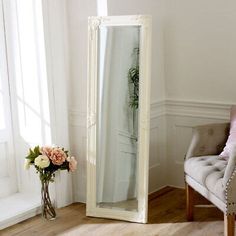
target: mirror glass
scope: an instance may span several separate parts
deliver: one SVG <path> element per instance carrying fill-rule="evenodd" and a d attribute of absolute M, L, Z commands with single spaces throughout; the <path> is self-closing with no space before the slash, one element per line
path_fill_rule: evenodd
<path fill-rule="evenodd" d="M 138 211 L 137 189 L 138 163 L 138 148 L 139 136 L 138 132 L 139 108 L 139 59 L 140 37 L 140 26 L 134 26 L 99 26 L 98 31 L 98 56 L 97 60 L 98 64 L 97 97 L 97 111 L 96 150 L 97 154 L 96 165 L 96 207 L 103 208 L 133 211 Z"/>

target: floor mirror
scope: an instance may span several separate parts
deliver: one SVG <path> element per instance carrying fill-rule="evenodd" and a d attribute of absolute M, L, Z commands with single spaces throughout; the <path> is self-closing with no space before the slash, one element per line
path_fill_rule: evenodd
<path fill-rule="evenodd" d="M 151 41 L 151 20 L 150 16 L 138 15 L 134 16 L 124 16 L 90 17 L 88 23 L 89 66 L 88 71 L 88 117 L 87 128 L 88 132 L 87 153 L 87 198 L 86 215 L 96 217 L 109 218 L 129 221 L 147 223 L 148 195 L 149 128 L 150 98 L 150 51 Z"/>

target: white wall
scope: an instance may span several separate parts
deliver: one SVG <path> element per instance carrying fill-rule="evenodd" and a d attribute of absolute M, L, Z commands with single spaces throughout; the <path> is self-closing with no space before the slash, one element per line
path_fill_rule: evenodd
<path fill-rule="evenodd" d="M 223 122 L 229 120 L 229 104 L 236 103 L 235 89 L 236 85 L 236 34 L 234 27 L 236 20 L 236 2 L 231 0 L 230 1 L 214 0 L 201 0 L 197 1 L 189 0 L 166 0 L 166 14 L 164 26 L 164 47 L 165 69 L 166 93 L 166 110 L 168 128 L 167 133 L 167 149 L 168 173 L 168 183 L 175 186 L 184 187 L 183 164 L 183 160 L 191 138 L 192 132 L 192 127 L 201 124 L 216 122 Z"/>
<path fill-rule="evenodd" d="M 86 123 L 87 81 L 87 28 L 88 16 L 96 15 L 96 0 L 70 0 L 67 1 L 68 19 L 69 44 L 70 66 L 70 78 L 68 79 L 69 87 L 69 98 L 70 120 L 70 137 L 71 151 L 78 159 L 78 171 L 74 175 L 74 194 L 75 200 L 85 201 L 86 193 Z"/>
<path fill-rule="evenodd" d="M 228 120 L 230 104 L 235 103 L 236 67 L 236 34 L 234 27 L 236 20 L 236 2 L 232 0 L 227 1 L 219 0 L 201 0 L 197 1 L 189 0 L 118 0 L 107 0 L 108 15 L 151 14 L 153 19 L 152 57 L 151 124 L 149 188 L 150 193 L 167 184 L 177 186 L 183 186 L 183 160 L 192 132 L 192 127 L 196 125 L 214 122 L 222 122 Z M 84 1 L 80 0 L 68 0 L 68 12 L 70 54 L 71 73 L 70 84 L 70 110 L 71 144 L 73 151 L 79 158 L 79 169 L 74 178 L 76 200 L 85 201 L 86 171 L 86 82 L 87 76 L 86 72 L 87 66 L 87 16 L 96 15 L 96 4 L 95 0 Z"/>
<path fill-rule="evenodd" d="M 196 1 L 190 0 L 167 0 L 167 6 L 164 36 L 165 68 L 166 92 L 167 98 L 176 99 L 224 102 L 235 102 L 236 70 L 236 34 L 234 27 L 236 20 L 236 2 L 232 0 L 227 1 L 219 0 L 200 0 Z"/>

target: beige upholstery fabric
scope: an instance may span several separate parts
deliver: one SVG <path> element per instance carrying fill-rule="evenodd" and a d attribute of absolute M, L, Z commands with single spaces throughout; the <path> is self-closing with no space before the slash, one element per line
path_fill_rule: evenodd
<path fill-rule="evenodd" d="M 236 147 L 235 145 L 232 149 L 232 152 L 230 154 L 227 167 L 226 168 L 223 181 L 224 186 L 226 186 L 235 169 L 236 161 Z"/>
<path fill-rule="evenodd" d="M 228 123 L 224 123 L 220 124 L 211 124 L 200 126 L 195 127 L 193 131 L 193 137 L 189 148 L 186 157 L 186 159 L 193 157 L 211 155 L 219 155 L 222 151 L 225 145 L 226 141 L 228 137 L 230 124 Z"/>
<path fill-rule="evenodd" d="M 184 168 L 185 172 L 185 179 L 187 183 L 213 203 L 226 214 L 236 214 L 236 148 L 230 155 L 229 159 L 226 160 L 218 156 L 222 151 L 228 136 L 229 128 L 229 122 L 224 124 L 213 124 L 201 126 L 194 128 L 193 137 L 189 148 L 187 154 Z"/>
<path fill-rule="evenodd" d="M 203 156 L 199 157 L 195 157 L 191 158 L 186 161 L 184 166 L 185 174 L 189 175 L 192 178 L 207 189 L 209 191 L 217 197 L 221 199 L 221 200 L 225 202 L 225 188 L 223 185 L 223 178 L 225 170 L 227 163 L 227 161 L 223 159 L 218 156 Z"/>
<path fill-rule="evenodd" d="M 232 214 L 232 213 L 236 214 L 236 182 L 236 172 L 234 169 L 234 171 L 226 185 L 225 191 L 226 193 L 226 213 L 228 214 Z"/>
<path fill-rule="evenodd" d="M 221 199 L 217 197 L 209 191 L 208 190 L 207 188 L 200 184 L 190 177 L 191 176 L 186 175 L 185 177 L 186 181 L 194 190 L 198 192 L 207 199 L 220 209 L 221 211 L 226 212 L 226 204 Z"/>

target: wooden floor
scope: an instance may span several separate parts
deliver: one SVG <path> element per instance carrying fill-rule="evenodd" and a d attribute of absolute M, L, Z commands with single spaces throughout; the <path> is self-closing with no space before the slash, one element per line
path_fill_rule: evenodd
<path fill-rule="evenodd" d="M 194 222 L 186 222 L 185 213 L 185 195 L 184 190 L 171 188 L 168 188 L 166 192 L 155 198 L 150 199 L 149 204 L 149 220 L 148 224 L 140 224 L 104 219 L 85 217 L 85 204 L 73 204 L 67 207 L 57 210 L 58 216 L 55 221 L 45 221 L 39 216 L 30 219 L 1 231 L 0 232 L 0 236 L 10 236 L 14 235 L 21 236 L 48 236 L 55 235 L 78 236 L 129 236 L 183 236 L 187 235 L 192 236 L 212 236 L 223 235 L 223 214 L 215 208 L 211 207 L 210 208 L 202 207 L 195 208 L 194 216 L 195 216 Z M 204 200 L 198 197 L 197 204 L 201 204 Z"/>

